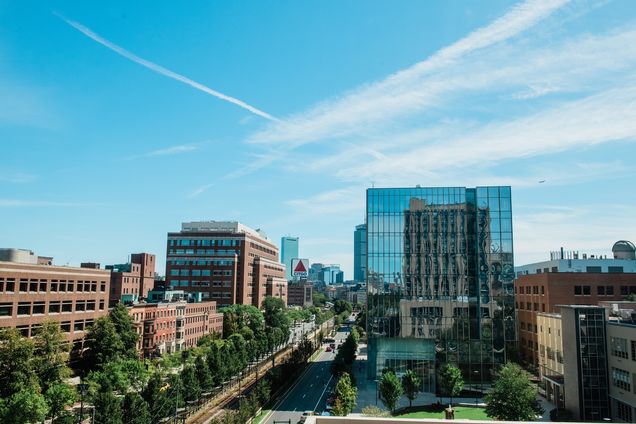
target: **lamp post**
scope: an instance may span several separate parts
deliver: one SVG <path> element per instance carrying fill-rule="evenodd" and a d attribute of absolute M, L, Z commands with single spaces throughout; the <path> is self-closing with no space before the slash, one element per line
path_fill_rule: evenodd
<path fill-rule="evenodd" d="M 378 404 L 379 384 L 379 380 L 377 379 L 375 379 L 376 387 L 376 399 L 375 403 L 377 407 Z"/>
<path fill-rule="evenodd" d="M 84 383 L 79 383 L 78 388 L 80 392 L 81 398 L 80 409 L 80 413 L 78 421 L 78 423 L 82 423 L 83 413 L 83 401 L 85 396 L 86 396 L 88 388 L 88 385 Z"/>

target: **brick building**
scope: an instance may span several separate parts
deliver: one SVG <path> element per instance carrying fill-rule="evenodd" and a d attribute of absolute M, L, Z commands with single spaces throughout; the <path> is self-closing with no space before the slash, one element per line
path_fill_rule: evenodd
<path fill-rule="evenodd" d="M 215 302 L 188 303 L 183 301 L 181 302 L 142 303 L 129 306 L 129 313 L 133 320 L 139 335 L 138 350 L 145 357 L 151 357 L 158 354 L 171 353 L 196 346 L 199 339 L 206 334 L 217 333 L 222 333 L 223 327 L 223 314 L 217 312 Z"/>
<path fill-rule="evenodd" d="M 313 285 L 306 281 L 300 281 L 302 282 L 292 283 L 288 285 L 288 303 L 289 305 L 305 307 L 312 306 L 313 304 Z"/>
<path fill-rule="evenodd" d="M 127 263 L 123 264 L 107 265 L 105 269 L 112 270 L 111 279 L 109 301 L 111 307 L 120 302 L 129 303 L 135 303 L 148 297 L 148 293 L 153 289 L 155 272 L 155 255 L 147 253 L 131 254 L 131 260 Z"/>
<path fill-rule="evenodd" d="M 182 231 L 168 233 L 166 269 L 166 285 L 191 293 L 200 293 L 203 300 L 215 300 L 219 305 L 240 304 L 249 304 L 260 307 L 265 296 L 272 295 L 287 299 L 287 286 L 285 276 L 285 266 L 279 262 L 279 249 L 259 230 L 254 230 L 238 222 L 203 221 L 199 222 L 182 223 Z"/>
<path fill-rule="evenodd" d="M 515 282 L 515 305 L 517 310 L 520 334 L 520 353 L 523 360 L 535 366 L 538 365 L 538 331 L 537 312 L 560 313 L 560 305 L 567 304 L 590 305 L 596 305 L 601 301 L 619 301 L 636 289 L 636 273 L 624 274 L 590 273 L 550 273 L 522 275 Z"/>
<path fill-rule="evenodd" d="M 17 255 L 10 258 L 13 262 L 4 261 L 0 262 L 0 327 L 16 327 L 25 337 L 31 337 L 40 325 L 46 320 L 59 322 L 62 329 L 68 336 L 69 341 L 80 342 L 84 337 L 86 328 L 96 320 L 108 313 L 108 297 L 110 281 L 110 271 L 88 268 L 65 267 L 42 264 L 52 262 L 52 258 L 39 262 L 24 263 L 16 262 L 25 258 Z"/>

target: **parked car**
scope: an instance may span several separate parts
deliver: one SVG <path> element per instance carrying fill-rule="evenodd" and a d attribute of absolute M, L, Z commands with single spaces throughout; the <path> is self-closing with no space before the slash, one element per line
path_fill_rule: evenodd
<path fill-rule="evenodd" d="M 331 352 L 332 350 L 333 349 L 329 346 L 327 346 L 325 351 L 327 352 Z"/>

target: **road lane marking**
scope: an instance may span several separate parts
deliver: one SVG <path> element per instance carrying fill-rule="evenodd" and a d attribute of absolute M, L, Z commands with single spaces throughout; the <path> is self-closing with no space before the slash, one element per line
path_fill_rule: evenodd
<path fill-rule="evenodd" d="M 333 377 L 333 374 L 329 379 L 324 389 L 315 406 L 313 410 L 316 411 L 321 401 L 321 400 L 325 393 L 328 387 L 330 382 Z"/>

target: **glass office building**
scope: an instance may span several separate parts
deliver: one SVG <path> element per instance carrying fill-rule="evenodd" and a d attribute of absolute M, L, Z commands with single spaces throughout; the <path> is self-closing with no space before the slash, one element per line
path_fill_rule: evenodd
<path fill-rule="evenodd" d="M 367 189 L 367 212 L 368 370 L 368 378 L 375 380 L 384 368 L 391 368 L 400 374 L 411 368 L 423 377 L 423 391 L 434 392 L 437 371 L 447 362 L 455 364 L 462 370 L 467 386 L 479 389 L 490 383 L 498 366 L 507 360 L 507 351 L 514 347 L 516 338 L 513 284 L 514 277 L 511 202 L 510 187 L 478 187 Z"/>
<path fill-rule="evenodd" d="M 366 282 L 367 251 L 366 242 L 367 242 L 366 231 L 366 224 L 360 224 L 355 227 L 354 238 L 354 281 L 359 282 Z"/>

